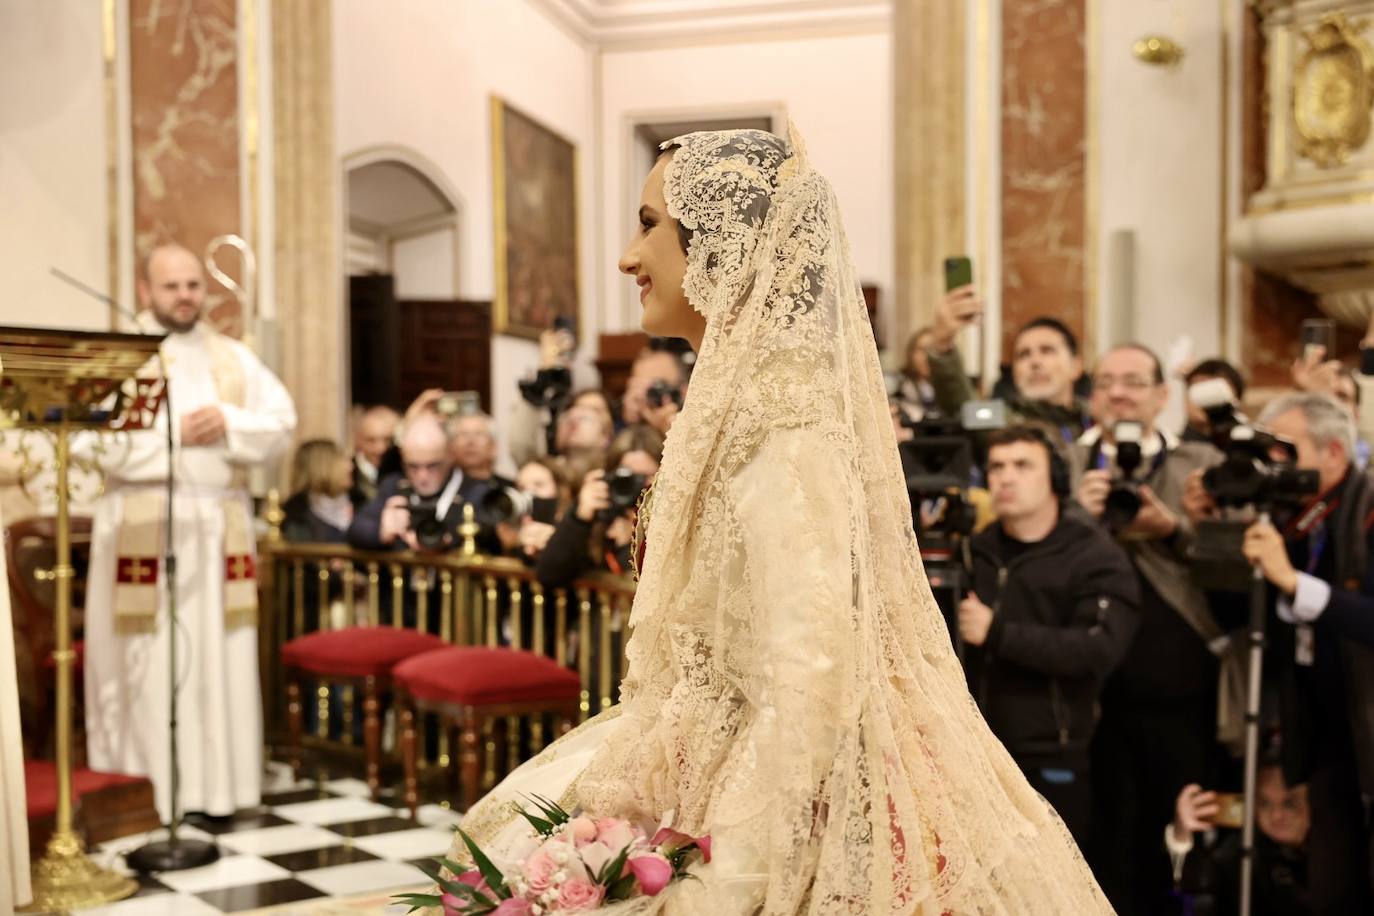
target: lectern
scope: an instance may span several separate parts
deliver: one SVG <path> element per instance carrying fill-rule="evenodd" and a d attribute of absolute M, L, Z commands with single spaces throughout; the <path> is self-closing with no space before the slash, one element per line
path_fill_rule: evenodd
<path fill-rule="evenodd" d="M 151 427 L 166 389 L 158 351 L 162 335 L 85 332 L 38 328 L 0 327 L 0 430 L 46 429 L 52 436 L 55 456 L 57 525 L 55 583 L 56 757 L 58 788 L 55 829 L 42 859 L 33 865 L 33 911 L 63 911 L 128 897 L 138 889 L 135 880 L 101 868 L 86 856 L 83 842 L 72 828 L 72 701 L 71 598 L 73 567 L 71 563 L 68 476 L 70 468 L 70 433 L 83 430 L 131 431 Z"/>

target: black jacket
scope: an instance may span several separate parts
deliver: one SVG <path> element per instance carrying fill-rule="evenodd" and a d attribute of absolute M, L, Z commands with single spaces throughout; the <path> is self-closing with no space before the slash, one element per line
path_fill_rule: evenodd
<path fill-rule="evenodd" d="M 283 539 L 290 543 L 310 543 L 341 544 L 346 542 L 346 532 L 313 512 L 310 507 L 309 494 L 302 490 L 289 498 L 282 506 L 284 517 L 282 525 Z"/>
<path fill-rule="evenodd" d="M 1097 718 L 1096 704 L 1104 679 L 1126 654 L 1137 622 L 1139 596 L 1137 578 L 1124 552 L 1097 528 L 1063 515 L 1051 533 L 1010 560 L 1013 545 L 997 523 L 972 539 L 972 591 L 995 612 L 984 646 L 966 648 L 965 658 L 970 687 L 993 732 L 1017 758 L 1074 763 L 1085 761 Z"/>
<path fill-rule="evenodd" d="M 486 481 L 465 477 L 459 485 L 457 495 L 442 521 L 445 528 L 451 535 L 451 549 L 457 550 L 461 545 L 458 529 L 462 522 L 464 503 L 472 503 L 477 510 L 476 520 L 479 524 L 478 549 L 486 554 L 500 554 L 501 544 L 495 533 L 494 521 L 486 516 L 480 508 L 482 498 L 492 487 L 509 485 L 509 481 L 498 477 Z M 375 550 L 408 550 L 404 540 L 397 538 L 389 544 L 382 542 L 380 535 L 381 513 L 388 499 L 396 495 L 403 476 L 397 473 L 382 480 L 375 497 L 357 511 L 347 533 L 348 543 L 357 548 Z"/>
<path fill-rule="evenodd" d="M 571 509 L 558 523 L 543 551 L 538 556 L 535 566 L 535 576 L 544 586 L 555 588 L 569 585 L 578 578 L 592 571 L 608 571 L 627 575 L 631 572 L 629 544 L 618 548 L 609 540 L 605 541 L 605 550 L 599 555 L 604 558 L 599 562 L 593 559 L 591 551 L 592 540 L 597 526 L 579 519 Z"/>

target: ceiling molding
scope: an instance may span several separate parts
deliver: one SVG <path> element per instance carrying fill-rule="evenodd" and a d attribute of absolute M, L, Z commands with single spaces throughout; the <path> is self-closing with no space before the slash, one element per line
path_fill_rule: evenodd
<path fill-rule="evenodd" d="M 530 0 L 534 7 L 581 42 L 603 51 L 627 50 L 722 41 L 755 41 L 885 32 L 891 27 L 892 0 Z"/>

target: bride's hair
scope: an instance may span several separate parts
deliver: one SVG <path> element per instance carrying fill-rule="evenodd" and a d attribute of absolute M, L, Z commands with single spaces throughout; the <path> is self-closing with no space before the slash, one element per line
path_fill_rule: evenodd
<path fill-rule="evenodd" d="M 685 255 L 688 251 L 691 240 L 696 231 L 689 229 L 679 221 L 677 223 L 677 229 L 680 245 Z M 670 146 L 662 151 L 657 159 L 661 161 L 672 157 L 678 146 Z"/>

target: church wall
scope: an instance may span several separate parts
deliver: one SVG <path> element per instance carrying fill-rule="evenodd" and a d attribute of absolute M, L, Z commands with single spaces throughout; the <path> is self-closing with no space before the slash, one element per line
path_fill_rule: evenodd
<path fill-rule="evenodd" d="M 601 61 L 601 233 L 595 268 L 609 327 L 637 328 L 639 307 L 633 284 L 617 273 L 615 263 L 634 228 L 644 164 L 635 160 L 631 126 L 648 115 L 657 121 L 773 111 L 780 108 L 793 118 L 806 142 L 811 160 L 835 187 L 859 280 L 879 285 L 882 322 L 890 328 L 895 301 L 894 284 L 891 39 L 887 32 L 700 46 L 607 51 Z"/>
<path fill-rule="evenodd" d="M 1194 359 L 1217 355 L 1221 347 L 1220 251 L 1221 177 L 1221 7 L 1215 3 L 1164 5 L 1115 0 L 1100 4 L 1095 36 L 1090 34 L 1098 83 L 1096 134 L 1098 158 L 1095 297 L 1099 310 L 1098 350 L 1117 340 L 1134 338 L 1149 345 L 1167 359 L 1170 346 L 1184 336 L 1191 338 Z M 1147 66 L 1132 56 L 1132 44 L 1146 34 L 1164 34 L 1185 47 L 1185 57 L 1174 67 Z M 1134 276 L 1123 297 L 1116 275 L 1120 249 L 1114 254 L 1112 236 L 1123 229 L 1133 233 Z M 1170 426 L 1181 424 L 1181 386 L 1175 383 Z M 1122 298 L 1134 300 L 1129 310 Z"/>
<path fill-rule="evenodd" d="M 490 95 L 494 94 L 577 143 L 581 159 L 579 217 L 581 230 L 583 338 L 594 342 L 599 325 L 592 289 L 593 213 L 592 52 L 523 0 L 495 3 L 485 0 L 412 0 L 401 6 L 365 0 L 336 0 L 333 15 L 337 151 L 342 158 L 381 144 L 407 146 L 437 165 L 461 199 L 454 201 L 459 211 L 458 296 L 471 299 L 492 299 L 494 280 Z M 493 413 L 504 421 L 517 394 L 516 380 L 537 364 L 537 347 L 530 341 L 498 336 L 493 340 Z"/>
<path fill-rule="evenodd" d="M 0 299 L 0 324 L 29 324 L 103 330 L 111 327 L 107 306 L 53 278 L 48 271 L 53 265 L 104 292 L 108 284 L 109 242 L 104 94 L 101 48 L 101 4 L 82 0 L 49 0 L 43 3 L 0 3 L 0 84 L 7 88 L 0 95 L 0 212 L 0 275 L 5 278 L 4 296 Z"/>

